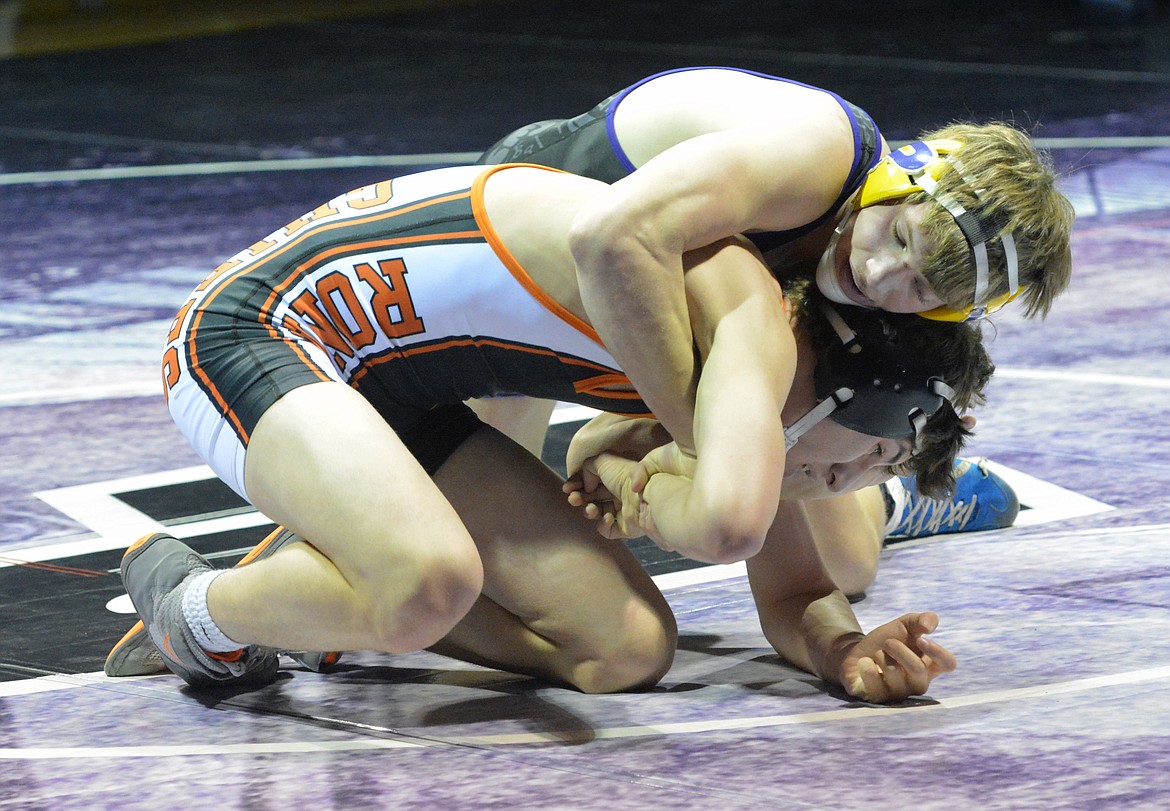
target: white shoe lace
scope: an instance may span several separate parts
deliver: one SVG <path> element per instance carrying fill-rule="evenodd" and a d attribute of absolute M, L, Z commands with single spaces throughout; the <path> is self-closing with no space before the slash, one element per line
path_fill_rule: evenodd
<path fill-rule="evenodd" d="M 978 499 L 978 495 L 973 495 L 969 502 L 940 501 L 923 497 L 915 500 L 895 531 L 896 534 L 912 536 L 936 534 L 943 525 L 954 526 L 958 532 L 964 528 L 974 514 Z"/>

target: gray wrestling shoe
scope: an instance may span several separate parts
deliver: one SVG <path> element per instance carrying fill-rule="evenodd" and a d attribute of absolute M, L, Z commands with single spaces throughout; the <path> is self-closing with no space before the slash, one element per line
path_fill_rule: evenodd
<path fill-rule="evenodd" d="M 167 671 L 167 665 L 158 649 L 147 632 L 144 623 L 139 620 L 112 649 L 105 662 L 104 671 L 108 676 L 117 677 L 152 675 Z M 283 528 L 278 528 L 247 554 L 236 566 L 241 566 L 269 557 L 284 548 L 298 542 L 303 542 L 302 538 Z M 339 660 L 341 654 L 337 652 L 312 652 L 294 651 L 285 653 L 303 666 L 315 672 L 321 672 Z"/>
<path fill-rule="evenodd" d="M 183 594 L 194 577 L 213 568 L 208 562 L 187 546 L 171 536 L 155 532 L 141 539 L 129 548 L 123 557 L 121 569 L 123 584 L 142 620 L 146 635 L 157 646 L 154 654 L 125 644 L 134 631 L 122 639 L 107 659 L 106 672 L 120 667 L 126 669 L 148 667 L 156 654 L 159 661 L 194 687 L 266 684 L 274 679 L 279 664 L 275 650 L 254 646 L 227 655 L 207 653 L 197 643 L 182 613 Z"/>
<path fill-rule="evenodd" d="M 115 645 L 107 656 L 104 665 L 104 671 L 107 676 L 116 677 L 155 675 L 166 671 L 167 667 L 157 647 L 150 638 L 142 621 L 140 619 Z"/>

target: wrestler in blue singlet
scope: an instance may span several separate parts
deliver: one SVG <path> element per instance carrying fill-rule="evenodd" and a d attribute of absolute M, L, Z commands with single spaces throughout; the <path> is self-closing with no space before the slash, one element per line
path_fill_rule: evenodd
<path fill-rule="evenodd" d="M 609 183 L 614 182 L 636 170 L 618 141 L 614 126 L 614 115 L 624 99 L 635 89 L 662 76 L 692 70 L 717 70 L 734 71 L 776 81 L 789 83 L 828 94 L 840 105 L 850 121 L 854 143 L 854 160 L 848 177 L 833 205 L 819 217 L 800 227 L 777 232 L 755 233 L 748 235 L 763 252 L 791 242 L 815 229 L 829 219 L 860 186 L 868 173 L 880 159 L 881 134 L 873 119 L 863 110 L 832 92 L 796 81 L 738 68 L 722 67 L 692 67 L 667 71 L 647 77 L 609 97 L 584 114 L 569 119 L 542 121 L 522 127 L 500 140 L 482 155 L 478 163 L 527 162 L 550 166 Z"/>

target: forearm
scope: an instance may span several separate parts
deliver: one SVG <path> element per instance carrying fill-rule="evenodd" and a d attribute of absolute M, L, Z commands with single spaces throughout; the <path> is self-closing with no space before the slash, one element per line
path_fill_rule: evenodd
<path fill-rule="evenodd" d="M 723 303 L 726 313 L 719 321 L 714 341 L 706 356 L 697 394 L 695 428 L 696 451 L 691 469 L 663 468 L 675 477 L 653 471 L 642 495 L 659 538 L 684 556 L 708 562 L 730 563 L 747 559 L 759 551 L 776 517 L 785 460 L 781 405 L 787 382 L 784 377 L 786 365 L 791 365 L 781 341 L 769 336 L 783 314 L 771 288 L 763 294 L 742 293 Z M 701 322 L 709 317 L 701 306 L 695 309 Z M 729 252 L 756 262 L 751 254 Z"/>
<path fill-rule="evenodd" d="M 692 333 L 683 284 L 682 256 L 661 248 L 654 249 L 605 220 L 596 219 L 574 224 L 572 245 L 582 303 L 595 331 L 645 402 L 677 443 L 689 450 L 693 449 L 693 426 L 696 368 Z"/>
<path fill-rule="evenodd" d="M 844 594 L 837 589 L 829 593 L 817 592 L 798 594 L 771 606 L 766 615 L 761 614 L 761 623 L 766 637 L 779 654 L 795 665 L 829 682 L 841 684 L 842 663 L 851 648 L 863 639 L 864 635 Z"/>
<path fill-rule="evenodd" d="M 696 397 L 693 464 L 689 470 L 668 465 L 659 469 L 679 476 L 651 475 L 642 496 L 662 544 L 696 560 L 724 563 L 740 561 L 757 554 L 775 520 L 785 460 L 781 413 L 795 364 L 795 347 L 778 288 L 756 255 L 734 239 L 689 254 L 688 289 L 693 295 L 692 319 L 700 328 L 697 341 L 704 359 Z"/>

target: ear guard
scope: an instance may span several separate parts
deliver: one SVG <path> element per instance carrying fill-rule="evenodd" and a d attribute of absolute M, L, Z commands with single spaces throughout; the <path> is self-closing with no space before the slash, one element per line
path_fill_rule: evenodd
<path fill-rule="evenodd" d="M 851 314 L 852 328 L 832 306 L 821 304 L 822 310 L 841 340 L 818 354 L 814 377 L 817 405 L 785 430 L 786 450 L 795 445 L 800 436 L 827 417 L 844 426 L 860 433 L 899 440 L 908 439 L 915 445 L 928 420 L 943 406 L 954 408 L 956 392 L 901 342 L 897 322 L 909 318 L 856 308 L 843 308 Z"/>
<path fill-rule="evenodd" d="M 953 198 L 937 190 L 938 180 L 946 170 L 959 171 L 956 160 L 948 156 L 962 147 L 958 141 L 941 139 L 909 143 L 890 153 L 871 170 L 859 191 L 858 206 L 862 208 L 872 205 L 900 200 L 919 191 L 927 193 L 953 216 L 972 250 L 976 267 L 976 281 L 972 306 L 956 310 L 945 306 L 917 314 L 930 320 L 961 322 L 980 319 L 998 310 L 1019 295 L 1018 264 L 1014 238 L 1004 225 L 990 217 L 967 211 Z M 1003 247 L 1008 277 L 1008 292 L 980 304 L 989 289 L 989 267 L 987 241 L 999 238 Z M 982 196 L 971 178 L 964 175 L 963 179 L 978 198 Z"/>

